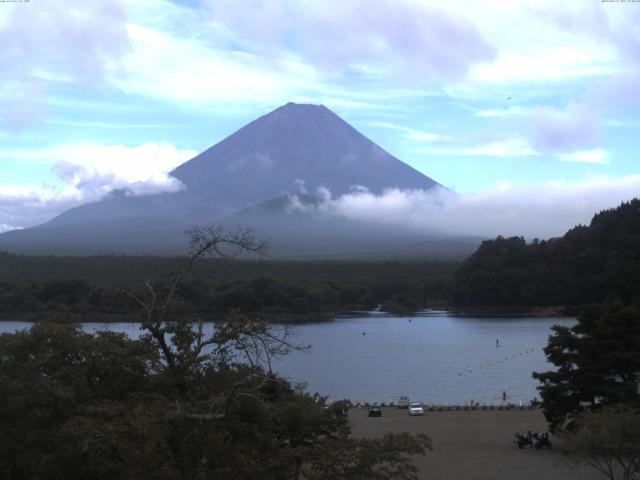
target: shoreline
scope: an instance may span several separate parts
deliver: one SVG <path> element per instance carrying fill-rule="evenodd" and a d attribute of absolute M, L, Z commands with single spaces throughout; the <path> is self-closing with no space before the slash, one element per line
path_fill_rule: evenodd
<path fill-rule="evenodd" d="M 572 307 L 560 306 L 536 306 L 522 307 L 494 306 L 490 307 L 484 306 L 468 306 L 463 307 L 457 306 L 451 306 L 445 309 L 449 313 L 461 316 L 495 317 L 510 316 L 543 317 L 573 317 L 579 314 L 583 306 Z"/>
<path fill-rule="evenodd" d="M 413 310 L 394 310 L 379 312 L 372 310 L 343 310 L 327 312 L 308 312 L 304 313 L 284 312 L 275 313 L 269 312 L 241 312 L 246 315 L 265 319 L 269 323 L 287 324 L 326 323 L 334 321 L 337 317 L 354 316 L 387 317 L 391 316 L 406 317 L 428 315 L 432 312 L 464 317 L 556 317 L 560 318 L 578 316 L 581 307 L 564 307 L 560 306 L 540 307 L 461 307 L 440 305 L 436 307 L 429 307 Z M 0 313 L 0 322 L 15 321 L 34 323 L 46 321 L 65 323 L 135 323 L 139 320 L 133 319 L 137 314 L 122 314 L 96 313 L 80 314 L 73 312 L 26 312 L 8 313 Z M 223 322 L 231 316 L 228 312 L 218 314 L 200 314 L 195 316 L 202 318 L 204 323 L 214 323 Z M 66 316 L 68 320 L 60 322 Z"/>
<path fill-rule="evenodd" d="M 130 314 L 107 314 L 103 313 L 89 314 L 79 314 L 71 312 L 39 313 L 35 312 L 23 313 L 0 313 L 0 322 L 16 321 L 30 323 L 46 322 L 59 323 L 140 323 L 136 313 Z M 327 323 L 332 321 L 337 317 L 344 314 L 344 312 L 315 312 L 299 314 L 295 313 L 287 313 L 241 312 L 242 314 L 257 318 L 266 319 L 268 323 L 277 323 L 289 325 L 311 323 Z M 204 323 L 220 323 L 232 316 L 228 313 L 209 315 L 196 314 L 192 318 L 201 318 Z"/>

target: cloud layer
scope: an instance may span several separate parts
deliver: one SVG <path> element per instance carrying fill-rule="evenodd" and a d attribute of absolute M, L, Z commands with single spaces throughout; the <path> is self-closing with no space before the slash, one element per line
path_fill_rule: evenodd
<path fill-rule="evenodd" d="M 620 177 L 590 176 L 578 181 L 552 181 L 523 185 L 504 183 L 479 191 L 457 194 L 445 189 L 421 190 L 406 190 L 390 189 L 377 196 L 363 187 L 354 188 L 350 194 L 334 198 L 328 190 L 323 189 L 316 193 L 322 199 L 315 207 L 305 204 L 293 196 L 292 210 L 303 210 L 310 214 L 386 224 L 393 228 L 406 228 L 425 234 L 471 235 L 491 238 L 498 235 L 548 238 L 560 235 L 577 224 L 587 224 L 595 213 L 640 195 L 640 174 Z M 167 143 L 148 143 L 136 147 L 74 143 L 54 146 L 44 151 L 21 153 L 23 161 L 38 161 L 41 157 L 58 158 L 53 168 L 61 184 L 24 187 L 0 186 L 0 231 L 26 227 L 41 223 L 69 208 L 102 198 L 115 189 L 127 189 L 133 196 L 178 190 L 183 186 L 167 173 L 193 156 L 195 152 L 178 149 Z M 303 179 L 295 181 L 305 193 Z"/>
<path fill-rule="evenodd" d="M 533 111 L 533 123 L 532 142 L 534 147 L 541 152 L 550 153 L 574 151 L 580 149 L 596 147 L 601 144 L 601 124 L 600 120 L 593 110 L 583 105 L 573 104 L 564 112 L 556 112 L 549 108 L 539 107 Z"/>
<path fill-rule="evenodd" d="M 133 147 L 118 145 L 103 145 L 84 142 L 76 142 L 67 144 L 55 145 L 43 150 L 17 152 L 13 154 L 2 153 L 23 162 L 54 161 L 53 170 L 58 180 L 57 184 L 22 186 L 0 185 L 0 231 L 36 225 L 50 219 L 63 211 L 81 204 L 99 200 L 116 189 L 125 189 L 133 196 L 176 191 L 182 188 L 181 182 L 168 174 L 174 168 L 195 156 L 196 152 L 189 150 L 180 150 L 168 143 L 148 143 Z"/>
<path fill-rule="evenodd" d="M 445 189 L 423 190 L 403 190 L 391 189 L 378 196 L 360 188 L 350 194 L 335 198 L 326 190 L 320 192 L 323 201 L 313 208 L 294 201 L 295 207 L 320 215 L 332 215 L 357 220 L 388 224 L 393 227 L 408 227 L 421 233 L 439 232 L 456 235 L 472 235 L 490 238 L 500 235 L 507 236 L 524 236 L 530 238 L 549 238 L 561 235 L 577 224 L 588 224 L 594 214 L 603 209 L 611 208 L 640 195 L 640 174 L 616 178 L 601 176 L 586 178 L 577 182 L 554 181 L 522 186 L 504 183 L 493 188 L 459 195 Z"/>
<path fill-rule="evenodd" d="M 0 17 L 0 63 L 2 67 L 0 89 L 0 122 L 13 131 L 17 131 L 42 118 L 46 108 L 44 92 L 47 84 L 73 82 L 85 85 L 95 85 L 104 78 L 106 66 L 119 62 L 130 46 L 126 25 L 125 8 L 119 0 L 96 0 L 88 2 L 76 2 L 72 0 L 44 0 L 35 6 L 18 4 L 4 5 Z"/>
<path fill-rule="evenodd" d="M 212 0 L 207 2 L 215 22 L 250 43 L 253 48 L 266 53 L 288 51 L 292 46 L 309 61 L 331 72 L 342 72 L 347 69 L 388 71 L 396 80 L 404 78 L 405 83 L 433 79 L 453 79 L 463 77 L 474 63 L 491 60 L 495 55 L 495 50 L 480 33 L 473 23 L 462 17 L 452 15 L 432 5 L 406 0 L 378 2 L 374 6 L 366 0 L 329 0 L 321 2 L 293 2 L 286 0 Z"/>

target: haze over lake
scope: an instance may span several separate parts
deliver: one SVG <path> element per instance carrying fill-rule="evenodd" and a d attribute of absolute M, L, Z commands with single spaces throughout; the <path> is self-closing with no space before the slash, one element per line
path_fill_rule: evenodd
<path fill-rule="evenodd" d="M 509 403 L 527 403 L 537 396 L 537 382 L 531 376 L 531 371 L 545 371 L 552 367 L 547 363 L 542 349 L 546 344 L 553 324 L 568 326 L 575 324 L 574 318 L 504 317 L 479 317 L 459 316 L 445 312 L 430 311 L 412 316 L 370 315 L 337 317 L 333 322 L 306 324 L 293 327 L 296 343 L 312 345 L 310 351 L 293 353 L 274 363 L 274 368 L 292 381 L 307 381 L 309 391 L 317 391 L 334 399 L 348 398 L 353 400 L 388 401 L 402 395 L 429 403 L 462 403 L 472 400 L 482 403 L 500 404 L 503 390 L 507 393 Z M 107 328 L 136 337 L 139 333 L 138 323 L 85 323 L 83 328 L 94 331 Z M 7 332 L 30 327 L 27 322 L 1 322 L 0 332 Z"/>

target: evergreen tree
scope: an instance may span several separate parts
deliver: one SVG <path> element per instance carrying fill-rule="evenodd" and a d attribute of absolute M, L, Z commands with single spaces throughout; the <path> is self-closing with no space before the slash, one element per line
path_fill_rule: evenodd
<path fill-rule="evenodd" d="M 486 306 L 563 306 L 574 307 L 616 298 L 628 303 L 640 298 L 640 199 L 621 204 L 618 208 L 601 212 L 594 216 L 589 226 L 578 226 L 570 230 L 562 237 L 528 243 L 521 237 L 504 238 L 499 237 L 492 241 L 485 241 L 458 269 L 451 284 L 453 300 L 457 305 Z"/>
<path fill-rule="evenodd" d="M 593 410 L 610 404 L 640 407 L 640 308 L 614 303 L 609 305 L 593 306 L 587 309 L 573 328 L 555 326 L 545 351 L 548 361 L 558 368 L 553 371 L 532 374 L 543 384 L 539 388 L 545 415 L 553 430 L 569 426 L 577 414 L 585 410 Z"/>

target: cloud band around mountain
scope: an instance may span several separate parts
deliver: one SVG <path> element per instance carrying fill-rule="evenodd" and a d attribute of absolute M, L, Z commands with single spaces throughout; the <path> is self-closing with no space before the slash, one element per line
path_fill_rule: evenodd
<path fill-rule="evenodd" d="M 611 208 L 640 195 L 640 174 L 615 178 L 603 176 L 588 177 L 576 182 L 554 181 L 525 185 L 516 185 L 505 182 L 485 190 L 459 194 L 440 188 L 428 190 L 410 190 L 388 189 L 379 196 L 359 187 L 351 193 L 334 198 L 327 189 L 319 191 L 321 199 L 320 204 L 311 206 L 294 201 L 294 208 L 318 215 L 333 215 L 355 220 L 382 223 L 397 227 L 407 227 L 426 234 L 435 231 L 455 235 L 471 235 L 492 238 L 498 235 L 545 239 L 562 235 L 565 231 L 579 224 L 588 224 L 595 213 L 601 210 Z"/>

